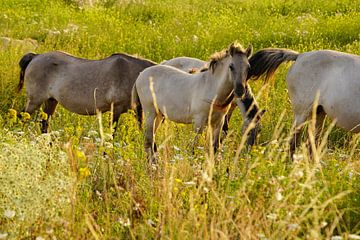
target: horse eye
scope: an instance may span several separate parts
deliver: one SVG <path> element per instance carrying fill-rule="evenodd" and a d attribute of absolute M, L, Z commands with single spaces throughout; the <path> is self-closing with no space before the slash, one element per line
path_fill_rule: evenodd
<path fill-rule="evenodd" d="M 230 64 L 229 67 L 232 72 L 234 69 L 234 68 L 233 64 Z"/>

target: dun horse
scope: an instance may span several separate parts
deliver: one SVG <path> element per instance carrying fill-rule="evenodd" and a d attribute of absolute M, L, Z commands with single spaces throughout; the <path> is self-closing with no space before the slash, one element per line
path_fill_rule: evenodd
<path fill-rule="evenodd" d="M 28 100 L 25 111 L 31 114 L 44 103 L 44 111 L 49 117 L 53 114 L 58 103 L 68 110 L 72 112 L 84 115 L 95 115 L 96 111 L 105 112 L 111 110 L 113 104 L 113 122 L 117 122 L 120 115 L 131 108 L 131 90 L 136 79 L 141 71 L 148 67 L 155 65 L 156 63 L 124 54 L 114 54 L 107 58 L 100 60 L 91 60 L 78 58 L 62 52 L 56 51 L 40 54 L 29 53 L 23 56 L 19 64 L 21 68 L 20 77 L 20 81 L 18 85 L 18 91 L 20 91 L 25 83 Z M 48 120 L 42 120 L 42 133 L 47 132 L 48 126 Z"/>
<path fill-rule="evenodd" d="M 193 123 L 196 132 L 200 134 L 207 125 L 209 120 L 212 131 L 214 151 L 216 150 L 219 144 L 221 129 L 224 122 L 224 118 L 230 107 L 233 97 L 240 97 L 244 96 L 248 70 L 250 66 L 247 58 L 252 54 L 252 46 L 245 50 L 241 45 L 236 44 L 232 44 L 227 50 L 214 55 L 211 60 L 208 71 L 191 74 L 173 67 L 164 65 L 159 65 L 148 68 L 141 72 L 133 87 L 132 100 L 134 106 L 141 104 L 144 110 L 146 118 L 145 127 L 145 149 L 151 161 L 155 162 L 156 145 L 154 142 L 154 137 L 157 129 L 162 121 L 165 117 L 175 122 L 188 124 Z"/>
<path fill-rule="evenodd" d="M 237 98 L 232 102 L 231 107 L 226 116 L 223 127 L 223 132 L 227 135 L 228 130 L 228 126 L 231 116 L 237 105 L 241 112 L 243 118 L 243 122 L 242 133 L 248 132 L 247 140 L 247 144 L 251 146 L 255 144 L 256 139 L 261 130 L 260 120 L 265 111 L 260 109 L 252 93 L 250 86 L 246 83 L 246 89 L 244 97 L 240 98 Z M 199 59 L 188 57 L 178 57 L 162 62 L 161 64 L 175 67 L 182 70 L 190 73 L 194 73 L 198 71 L 203 71 L 208 68 L 208 62 Z"/>
<path fill-rule="evenodd" d="M 296 61 L 290 69 L 286 77 L 287 86 L 294 113 L 294 126 L 297 128 L 290 144 L 290 153 L 292 158 L 299 141 L 301 134 L 299 134 L 303 125 L 307 120 L 311 114 L 313 108 L 316 107 L 315 136 L 315 143 L 317 146 L 326 114 L 335 121 L 338 126 L 348 131 L 356 133 L 360 132 L 360 56 L 329 50 L 323 50 L 300 53 L 294 51 L 283 49 L 265 49 L 257 52 L 250 60 L 251 68 L 248 76 L 256 79 L 265 74 L 266 79 L 271 78 L 281 63 L 289 61 Z"/>

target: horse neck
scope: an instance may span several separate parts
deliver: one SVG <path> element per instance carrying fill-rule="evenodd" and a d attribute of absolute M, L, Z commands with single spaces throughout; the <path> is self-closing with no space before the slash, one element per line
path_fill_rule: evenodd
<path fill-rule="evenodd" d="M 216 100 L 218 103 L 222 103 L 230 96 L 233 91 L 233 85 L 231 81 L 231 78 L 230 73 L 227 67 L 228 66 L 227 59 L 225 59 L 220 63 L 217 64 L 223 64 L 223 66 L 216 66 L 214 73 L 210 68 L 208 72 L 208 76 L 206 87 L 204 88 L 205 92 L 205 94 L 213 96 L 212 97 L 212 101 L 213 99 L 216 95 Z"/>

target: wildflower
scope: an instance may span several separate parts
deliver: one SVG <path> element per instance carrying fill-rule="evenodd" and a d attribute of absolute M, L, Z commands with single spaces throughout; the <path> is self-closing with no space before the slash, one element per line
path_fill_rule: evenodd
<path fill-rule="evenodd" d="M 39 236 L 38 237 L 37 236 L 35 240 L 45 240 L 43 237 Z"/>
<path fill-rule="evenodd" d="M 81 168 L 79 170 L 79 174 L 80 178 L 85 178 L 89 176 L 90 174 L 91 176 L 91 174 L 90 170 L 86 167 Z"/>
<path fill-rule="evenodd" d="M 31 118 L 30 114 L 27 112 L 23 112 L 22 114 L 21 112 L 22 121 L 24 122 L 28 122 Z"/>
<path fill-rule="evenodd" d="M 184 185 L 190 186 L 194 186 L 197 184 L 193 181 L 187 181 L 189 182 L 184 182 Z"/>
<path fill-rule="evenodd" d="M 10 219 L 14 217 L 16 213 L 15 212 L 15 211 L 8 209 L 6 211 L 5 209 L 4 215 L 5 217 Z"/>
<path fill-rule="evenodd" d="M 121 218 L 119 218 L 118 222 L 124 227 L 129 227 L 131 225 L 130 220 L 128 217 L 126 220 Z"/>
<path fill-rule="evenodd" d="M 300 228 L 301 227 L 297 224 L 289 224 L 288 226 L 288 230 L 296 230 Z"/>
<path fill-rule="evenodd" d="M 353 234 L 349 234 L 348 237 L 349 239 L 360 240 L 360 235 Z"/>
<path fill-rule="evenodd" d="M 79 150 L 76 150 L 76 156 L 78 160 L 85 162 L 86 161 L 86 157 L 84 152 Z"/>
<path fill-rule="evenodd" d="M 8 233 L 0 233 L 0 240 L 2 239 L 6 239 L 8 235 Z"/>
<path fill-rule="evenodd" d="M 202 177 L 204 181 L 210 183 L 212 180 L 207 173 L 208 172 L 202 172 Z"/>
<path fill-rule="evenodd" d="M 94 130 L 92 130 L 88 132 L 88 135 L 89 137 L 98 136 L 98 132 Z"/>
<path fill-rule="evenodd" d="M 304 174 L 302 170 L 299 170 L 295 172 L 294 175 L 295 177 L 300 179 L 301 178 L 305 175 Z"/>
<path fill-rule="evenodd" d="M 14 119 L 18 118 L 17 117 L 17 111 L 13 109 L 9 109 L 9 114 L 8 112 L 9 118 Z"/>
<path fill-rule="evenodd" d="M 40 111 L 39 115 L 41 120 L 46 120 L 44 121 L 48 120 L 48 114 L 42 111 Z"/>
<path fill-rule="evenodd" d="M 179 183 L 182 183 L 182 180 L 177 178 L 175 178 L 175 181 Z"/>
<path fill-rule="evenodd" d="M 271 220 L 276 220 L 277 219 L 277 215 L 273 213 L 269 214 L 268 213 L 267 218 Z"/>
<path fill-rule="evenodd" d="M 281 201 L 283 198 L 282 193 L 281 195 L 281 190 L 279 190 L 275 193 L 275 197 L 277 201 Z"/>
<path fill-rule="evenodd" d="M 332 235 L 331 240 L 340 240 L 344 239 L 340 236 L 339 236 L 335 235 L 337 236 L 333 236 Z"/>
<path fill-rule="evenodd" d="M 298 161 L 300 161 L 304 159 L 304 155 L 302 154 L 293 154 L 293 158 L 295 162 Z"/>
<path fill-rule="evenodd" d="M 156 223 L 151 219 L 148 219 L 147 222 L 148 225 L 152 227 L 156 227 Z"/>

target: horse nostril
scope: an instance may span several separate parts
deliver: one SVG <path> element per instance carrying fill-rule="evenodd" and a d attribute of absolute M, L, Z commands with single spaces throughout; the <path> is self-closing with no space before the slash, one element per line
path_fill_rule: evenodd
<path fill-rule="evenodd" d="M 238 98 L 242 98 L 244 94 L 244 89 L 241 87 L 237 87 L 234 91 L 236 97 Z"/>

